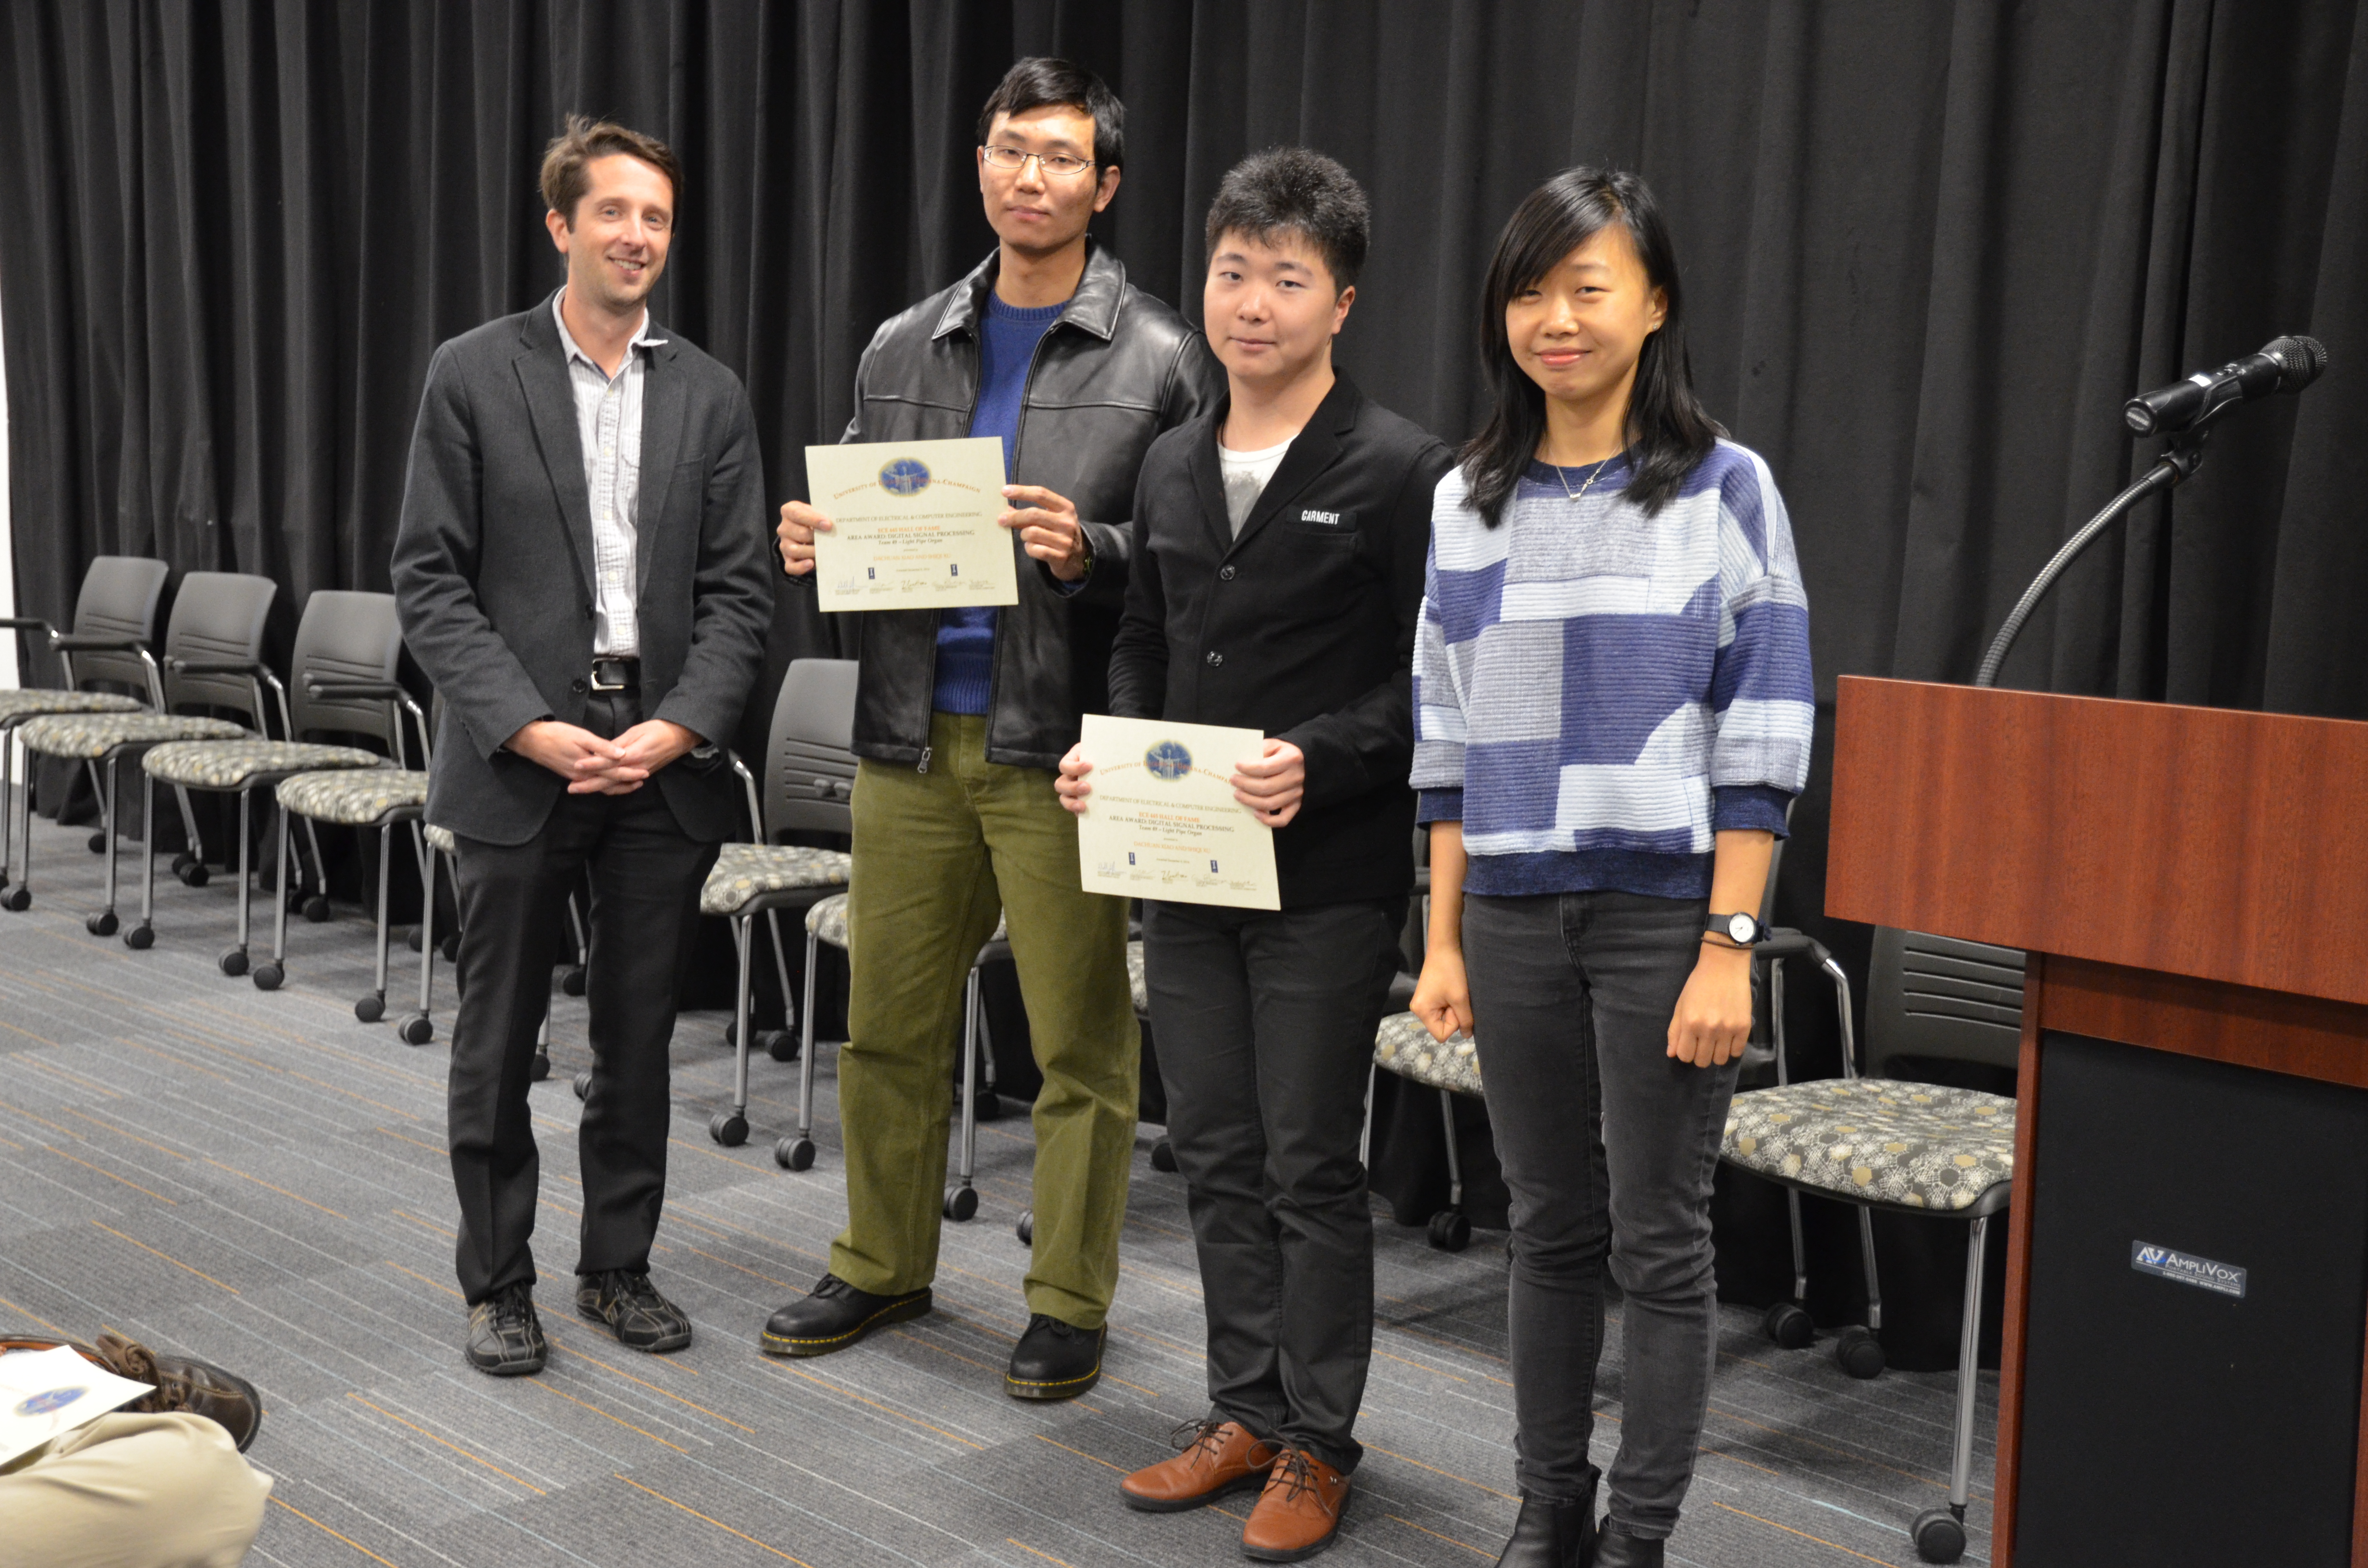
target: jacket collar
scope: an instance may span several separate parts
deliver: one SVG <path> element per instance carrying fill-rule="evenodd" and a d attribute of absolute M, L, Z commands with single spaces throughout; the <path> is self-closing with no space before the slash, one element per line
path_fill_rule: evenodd
<path fill-rule="evenodd" d="M 1335 365 L 1335 383 L 1291 444 L 1237 535 L 1233 532 L 1226 509 L 1222 470 L 1218 456 L 1219 437 L 1230 410 L 1230 395 L 1220 401 L 1209 415 L 1209 435 L 1191 449 L 1190 467 L 1205 520 L 1224 555 L 1239 551 L 1270 519 L 1340 459 L 1343 437 L 1352 431 L 1366 400 L 1345 371 Z"/>
<path fill-rule="evenodd" d="M 1086 265 L 1077 288 L 1053 326 L 1073 325 L 1108 342 L 1114 336 L 1127 283 L 1123 265 L 1088 235 Z M 936 340 L 956 333 L 976 335 L 978 319 L 985 310 L 986 295 L 999 272 L 1000 248 L 990 254 L 952 289 L 931 335 Z"/>

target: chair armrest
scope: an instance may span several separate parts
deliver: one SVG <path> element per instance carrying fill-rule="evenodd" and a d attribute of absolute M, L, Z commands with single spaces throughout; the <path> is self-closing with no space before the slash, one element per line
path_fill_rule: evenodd
<path fill-rule="evenodd" d="M 1765 941 L 1755 945 L 1753 950 L 1756 957 L 1770 960 L 1793 958 L 1806 958 L 1821 965 L 1830 958 L 1828 950 L 1814 938 L 1796 929 L 1776 927 L 1769 930 Z"/>
<path fill-rule="evenodd" d="M 85 652 L 97 651 L 137 652 L 142 650 L 142 642 L 137 638 L 80 634 L 63 634 L 52 631 L 51 638 L 52 647 L 63 652 Z"/>
<path fill-rule="evenodd" d="M 21 631 L 40 631 L 54 637 L 56 633 L 48 622 L 38 619 L 9 617 L 0 619 L 0 630 Z"/>
<path fill-rule="evenodd" d="M 308 683 L 307 692 L 311 700 L 399 700 L 406 695 L 403 687 L 393 682 Z"/>

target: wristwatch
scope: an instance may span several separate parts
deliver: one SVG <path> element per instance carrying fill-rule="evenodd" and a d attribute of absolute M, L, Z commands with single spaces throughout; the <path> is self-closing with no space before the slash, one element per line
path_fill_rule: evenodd
<path fill-rule="evenodd" d="M 1749 948 L 1766 940 L 1768 934 L 1753 915 L 1742 913 L 1728 915 L 1710 915 L 1706 929 L 1707 933 L 1725 937 L 1738 947 Z"/>

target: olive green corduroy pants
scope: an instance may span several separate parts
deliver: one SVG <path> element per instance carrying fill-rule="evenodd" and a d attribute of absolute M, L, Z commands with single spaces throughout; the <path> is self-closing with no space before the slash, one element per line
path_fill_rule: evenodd
<path fill-rule="evenodd" d="M 985 717 L 933 714 L 928 770 L 863 759 L 853 793 L 853 868 L 849 878 L 850 1040 L 839 1054 L 838 1099 L 846 1153 L 849 1221 L 832 1247 L 831 1271 L 860 1290 L 889 1295 L 928 1286 L 936 1273 L 952 1108 L 947 1085 L 958 1061 L 962 1003 L 971 961 L 1004 915 L 1043 1085 L 1034 1106 L 1033 1252 L 1025 1287 L 1029 1308 L 1084 1329 L 1103 1324 L 1114 1289 L 1138 1103 L 1140 1040 L 1125 966 L 1126 903 L 1081 890 L 1075 821 L 1058 801 L 1051 771 L 991 764 L 985 756 Z"/>

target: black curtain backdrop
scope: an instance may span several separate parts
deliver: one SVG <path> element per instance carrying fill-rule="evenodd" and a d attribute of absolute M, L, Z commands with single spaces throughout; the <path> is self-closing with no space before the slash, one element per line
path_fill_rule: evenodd
<path fill-rule="evenodd" d="M 1103 73 L 1129 104 L 1129 165 L 1101 233 L 1141 285 L 1197 318 L 1201 214 L 1223 170 L 1249 150 L 1297 141 L 1339 156 L 1372 191 L 1375 245 L 1341 354 L 1370 393 L 1454 440 L 1475 423 L 1474 294 L 1495 232 L 1526 189 L 1573 161 L 1641 169 L 1669 210 L 1689 290 L 1694 369 L 1712 411 L 1770 460 L 1789 502 L 1808 588 L 1821 699 L 1843 672 L 1961 680 L 2032 572 L 2142 463 L 2117 416 L 2128 393 L 2303 330 L 2328 343 L 2334 366 L 2316 390 L 2231 421 L 2196 481 L 2130 518 L 2066 577 L 2006 665 L 2006 685 L 2368 718 L 2361 611 L 2368 568 L 2368 32 L 2352 0 L 1508 1 L 1494 4 L 996 0 L 906 4 L 427 0 L 21 0 L 0 8 L 0 203 L 17 591 L 25 613 L 63 617 L 88 557 L 112 551 L 276 575 L 293 605 L 320 587 L 384 588 L 418 384 L 438 341 L 541 297 L 561 278 L 534 187 L 540 149 L 568 109 L 613 116 L 670 140 L 689 173 L 658 315 L 745 376 L 777 498 L 803 494 L 801 448 L 842 427 L 857 357 L 877 320 L 968 268 L 990 246 L 970 158 L 977 106 L 1015 55 L 1066 52 Z M 1825 933 L 1861 975 L 1864 938 L 1823 921 L 1824 746 L 1779 904 L 1785 920 Z M 782 594 L 772 660 L 840 646 L 801 596 Z M 1796 1038 L 1831 1040 L 1830 1006 L 1796 983 Z"/>

